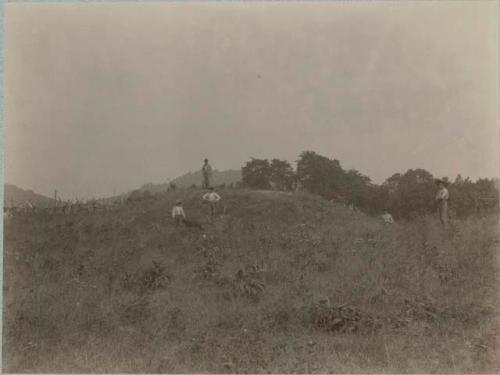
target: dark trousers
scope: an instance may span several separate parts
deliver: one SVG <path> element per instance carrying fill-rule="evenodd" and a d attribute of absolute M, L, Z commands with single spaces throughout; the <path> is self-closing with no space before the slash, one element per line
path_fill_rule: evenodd
<path fill-rule="evenodd" d="M 209 204 L 210 206 L 210 210 L 212 218 L 214 215 L 215 217 L 216 209 L 216 203 L 214 202 L 210 202 Z"/>
<path fill-rule="evenodd" d="M 176 226 L 178 226 L 182 224 L 186 226 L 187 227 L 202 229 L 203 229 L 203 226 L 199 223 L 195 221 L 191 221 L 186 219 L 181 215 L 178 215 L 174 217 L 174 222 Z"/>
<path fill-rule="evenodd" d="M 439 218 L 442 224 L 447 224 L 448 220 L 448 204 L 447 200 L 443 199 L 438 202 L 438 206 Z"/>
<path fill-rule="evenodd" d="M 204 174 L 203 177 L 203 183 L 202 187 L 205 189 L 211 188 L 210 187 L 210 178 L 208 174 Z"/>
<path fill-rule="evenodd" d="M 176 225 L 185 224 L 186 220 L 185 219 L 182 215 L 176 215 L 174 218 L 174 222 Z"/>

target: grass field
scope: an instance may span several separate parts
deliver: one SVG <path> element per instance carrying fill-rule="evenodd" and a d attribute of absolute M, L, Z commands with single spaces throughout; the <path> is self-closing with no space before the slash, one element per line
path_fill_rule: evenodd
<path fill-rule="evenodd" d="M 188 190 L 159 194 L 150 199 L 127 204 L 108 212 L 22 215 L 9 219 L 4 226 L 4 291 L 3 372 L 154 372 L 280 373 L 385 372 L 493 373 L 500 372 L 498 302 L 498 222 L 496 217 L 474 218 L 453 222 L 443 229 L 432 216 L 386 226 L 380 219 L 357 213 L 310 195 L 269 192 L 223 191 L 219 215 L 212 222 L 208 216 L 209 208 L 200 201 L 201 191 Z M 181 197 L 188 217 L 203 224 L 204 230 L 173 225 L 170 215 L 172 204 Z"/>

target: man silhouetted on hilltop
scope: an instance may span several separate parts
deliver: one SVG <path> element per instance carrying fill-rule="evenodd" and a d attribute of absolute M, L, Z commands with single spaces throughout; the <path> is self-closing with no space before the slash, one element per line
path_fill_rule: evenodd
<path fill-rule="evenodd" d="M 205 189 L 209 189 L 211 186 L 210 182 L 212 175 L 212 169 L 209 163 L 208 164 L 208 159 L 205 159 L 202 167 L 203 179 L 202 187 Z"/>

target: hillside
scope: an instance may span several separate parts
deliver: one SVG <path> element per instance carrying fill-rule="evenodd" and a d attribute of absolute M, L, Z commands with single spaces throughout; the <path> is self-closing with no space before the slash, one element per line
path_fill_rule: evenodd
<path fill-rule="evenodd" d="M 497 342 L 498 221 L 495 216 L 457 221 L 446 231 L 430 216 L 386 227 L 382 221 L 306 194 L 234 190 L 221 192 L 223 200 L 215 221 L 208 217 L 208 207 L 200 201 L 201 190 L 186 190 L 154 195 L 142 201 L 128 202 L 109 211 L 63 215 L 46 213 L 19 215 L 4 223 L 4 372 L 98 372 L 225 373 L 440 372 L 500 372 Z M 203 229 L 173 225 L 169 212 L 176 199 L 182 199 L 189 218 L 203 225 Z"/>
<path fill-rule="evenodd" d="M 18 187 L 14 185 L 8 184 L 4 184 L 4 198 L 5 206 L 9 207 L 14 206 L 18 206 L 23 204 L 27 201 L 31 202 L 33 205 L 42 207 L 47 206 L 53 205 L 54 200 L 52 199 L 36 193 L 31 190 L 25 190 Z"/>

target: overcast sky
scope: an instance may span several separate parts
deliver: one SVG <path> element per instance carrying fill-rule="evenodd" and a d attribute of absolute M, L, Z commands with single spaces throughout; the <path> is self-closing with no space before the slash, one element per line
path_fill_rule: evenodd
<path fill-rule="evenodd" d="M 302 150 L 312 150 L 340 161 L 345 168 L 355 168 L 379 183 L 394 173 L 422 167 L 437 176 L 455 177 L 457 173 L 474 178 L 499 176 L 499 150 L 498 2 L 422 2 L 248 3 L 210 3 L 6 4 L 5 89 L 5 181 L 51 196 L 56 188 L 64 198 L 104 196 L 133 189 L 149 182 L 158 183 L 199 168 L 206 156 L 217 170 L 238 168 L 251 157 L 287 159 L 293 163 Z"/>

